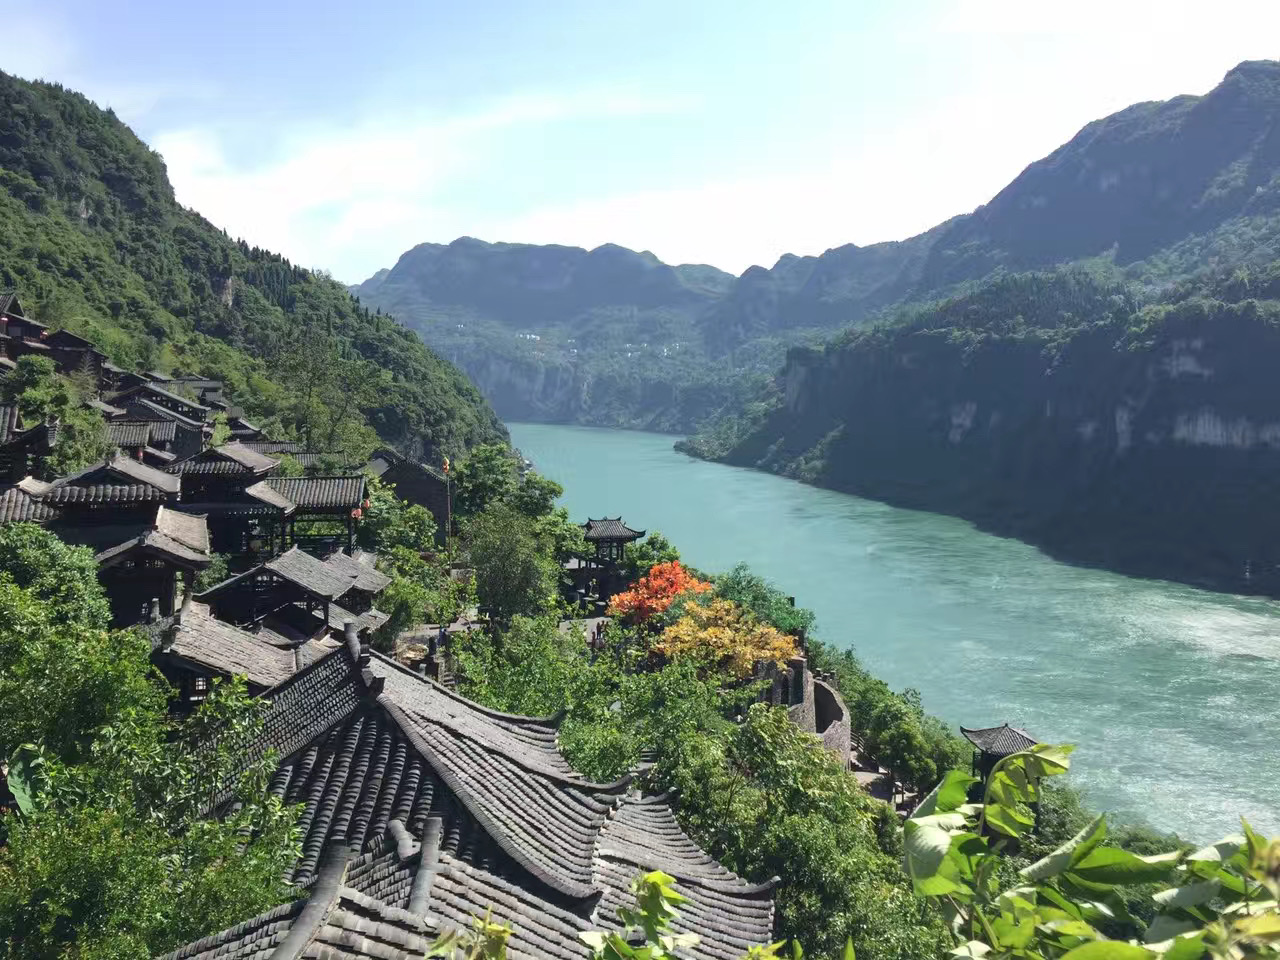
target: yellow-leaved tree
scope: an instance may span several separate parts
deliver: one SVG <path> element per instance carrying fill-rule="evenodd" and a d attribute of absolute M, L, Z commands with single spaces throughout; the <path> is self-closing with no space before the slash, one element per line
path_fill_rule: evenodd
<path fill-rule="evenodd" d="M 680 618 L 664 630 L 653 649 L 669 658 L 690 654 L 697 655 L 741 678 L 750 675 L 756 662 L 771 661 L 783 666 L 789 658 L 798 655 L 794 639 L 769 625 L 762 623 L 733 602 L 722 598 L 712 598 L 709 602 L 691 601 Z"/>

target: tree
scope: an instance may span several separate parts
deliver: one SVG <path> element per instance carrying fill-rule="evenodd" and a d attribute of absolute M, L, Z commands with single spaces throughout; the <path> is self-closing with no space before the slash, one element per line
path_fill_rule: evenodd
<path fill-rule="evenodd" d="M 465 459 L 455 467 L 453 478 L 453 511 L 459 521 L 478 515 L 491 505 L 506 500 L 515 493 L 520 483 L 517 462 L 508 448 L 499 444 L 483 444 L 473 448 Z"/>
<path fill-rule="evenodd" d="M 31 427 L 43 422 L 56 420 L 59 424 L 53 449 L 45 467 L 55 476 L 70 473 L 105 457 L 112 448 L 107 440 L 105 422 L 100 413 L 83 405 L 84 396 L 70 379 L 59 376 L 51 358 L 28 354 L 19 358 L 16 368 L 5 377 L 0 393 L 5 403 L 17 405 L 25 425 Z"/>
<path fill-rule="evenodd" d="M 703 593 L 711 590 L 711 584 L 696 578 L 683 567 L 678 560 L 654 566 L 628 590 L 614 596 L 607 610 L 611 616 L 622 617 L 633 623 L 643 623 L 658 614 L 668 610 L 679 596 L 687 592 L 692 594 Z"/>
<path fill-rule="evenodd" d="M 364 549 L 382 552 L 397 546 L 420 552 L 429 552 L 435 549 L 436 524 L 431 514 L 424 507 L 409 504 L 397 497 L 391 487 L 372 476 L 366 476 L 366 495 L 371 505 L 365 510 L 358 531 L 358 541 Z"/>
<path fill-rule="evenodd" d="M 643 540 L 626 544 L 624 551 L 625 570 L 630 580 L 635 580 L 656 565 L 669 563 L 680 560 L 679 550 L 661 533 L 655 530 L 649 533 Z"/>
<path fill-rule="evenodd" d="M 1054 851 L 1013 873 L 1009 853 L 1032 836 L 1036 821 L 1031 808 L 1043 798 L 1047 779 L 1067 773 L 1071 746 L 1038 745 L 998 761 L 982 787 L 982 803 L 969 803 L 970 792 L 980 781 L 960 771 L 950 771 L 904 824 L 904 866 L 918 894 L 944 904 L 951 915 L 955 957 L 1033 957 L 1045 960 L 1195 960 L 1233 957 L 1280 958 L 1280 870 L 1280 838 L 1266 840 L 1242 822 L 1242 833 L 1196 851 L 1181 848 L 1142 856 L 1109 844 L 1105 816 L 1096 817 Z M 1146 926 L 1132 925 L 1124 895 L 1129 888 L 1155 882 L 1164 888 L 1154 895 L 1155 914 Z M 1119 920 L 1137 927 L 1127 938 L 1113 938 L 1105 931 Z"/>
<path fill-rule="evenodd" d="M 0 581 L 7 581 L 29 592 L 32 599 L 45 605 L 45 613 L 54 622 L 105 630 L 110 620 L 110 608 L 97 576 L 97 564 L 90 548 L 69 546 L 48 530 L 30 522 L 0 526 Z"/>
<path fill-rule="evenodd" d="M 762 621 L 769 624 L 786 633 L 794 634 L 812 632 L 815 620 L 812 610 L 796 607 L 794 600 L 764 579 L 751 572 L 746 564 L 739 564 L 727 573 L 714 577 L 715 594 L 719 597 L 732 601 L 740 607 L 749 611 Z"/>
<path fill-rule="evenodd" d="M 476 590 L 481 607 L 500 625 L 509 624 L 515 615 L 535 616 L 552 608 L 555 603 L 559 572 L 553 560 L 542 548 L 533 521 L 510 506 L 498 503 L 470 518 L 464 530 L 467 554 L 475 571 Z"/>
<path fill-rule="evenodd" d="M 783 666 L 798 653 L 794 640 L 770 625 L 763 624 L 728 600 L 713 596 L 707 604 L 696 600 L 685 605 L 681 617 L 664 630 L 652 649 L 669 658 L 691 656 L 726 670 L 730 676 L 743 679 L 752 673 L 757 663 L 770 662 Z"/>

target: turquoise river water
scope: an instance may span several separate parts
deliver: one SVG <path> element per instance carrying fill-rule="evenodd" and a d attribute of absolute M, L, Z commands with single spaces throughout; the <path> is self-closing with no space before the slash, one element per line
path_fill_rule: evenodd
<path fill-rule="evenodd" d="M 577 427 L 509 424 L 513 441 L 543 472 L 565 486 L 564 502 L 575 519 L 621 514 L 633 527 L 662 530 L 697 568 L 720 572 L 743 560 L 818 614 L 818 636 L 855 651 L 868 667 L 897 689 L 918 688 L 926 709 L 953 723 L 984 727 L 1009 722 L 1046 741 L 1076 743 L 1072 776 L 1094 806 L 1202 841 L 1237 830 L 1239 815 L 1272 833 L 1280 830 L 1280 604 L 1066 565 L 1021 542 L 985 535 L 962 520 L 897 508 L 752 471 L 698 461 L 673 451 L 671 436 Z"/>

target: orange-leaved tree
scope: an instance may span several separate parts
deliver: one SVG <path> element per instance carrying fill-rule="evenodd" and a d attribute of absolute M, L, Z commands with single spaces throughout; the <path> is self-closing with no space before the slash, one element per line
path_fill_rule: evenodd
<path fill-rule="evenodd" d="M 631 589 L 614 596 L 608 609 L 609 615 L 622 617 L 634 623 L 640 623 L 668 609 L 679 595 L 686 592 L 703 593 L 711 589 L 711 584 L 694 577 L 678 560 L 655 565 L 632 585 Z"/>
<path fill-rule="evenodd" d="M 741 678 L 748 676 L 757 662 L 771 661 L 781 665 L 798 653 L 794 639 L 771 626 L 761 622 L 733 602 L 722 598 L 712 598 L 709 603 L 690 601 L 679 619 L 665 629 L 653 649 L 669 658 L 685 654 L 695 654 Z"/>

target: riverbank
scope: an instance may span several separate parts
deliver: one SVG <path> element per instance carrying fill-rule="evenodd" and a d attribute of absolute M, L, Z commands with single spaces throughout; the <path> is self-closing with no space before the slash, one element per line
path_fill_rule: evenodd
<path fill-rule="evenodd" d="M 688 562 L 708 571 L 726 571 L 739 561 L 797 594 L 797 602 L 818 612 L 818 635 L 827 642 L 854 649 L 870 670 L 896 689 L 917 688 L 926 710 L 958 725 L 1020 725 L 1045 740 L 1080 744 L 1071 777 L 1095 806 L 1134 821 L 1144 812 L 1155 827 L 1206 840 L 1236 827 L 1239 813 L 1271 830 L 1280 825 L 1280 784 L 1247 775 L 1280 764 L 1280 745 L 1270 736 L 1272 705 L 1280 695 L 1280 604 L 1262 598 L 1224 595 L 1173 583 L 1130 578 L 1100 569 L 1067 565 L 1020 541 L 988 536 L 961 519 L 906 510 L 754 471 L 689 458 L 672 450 L 671 436 L 609 429 L 510 423 L 513 442 L 566 489 L 564 502 L 575 519 L 621 515 L 635 527 L 661 530 L 679 544 Z"/>

